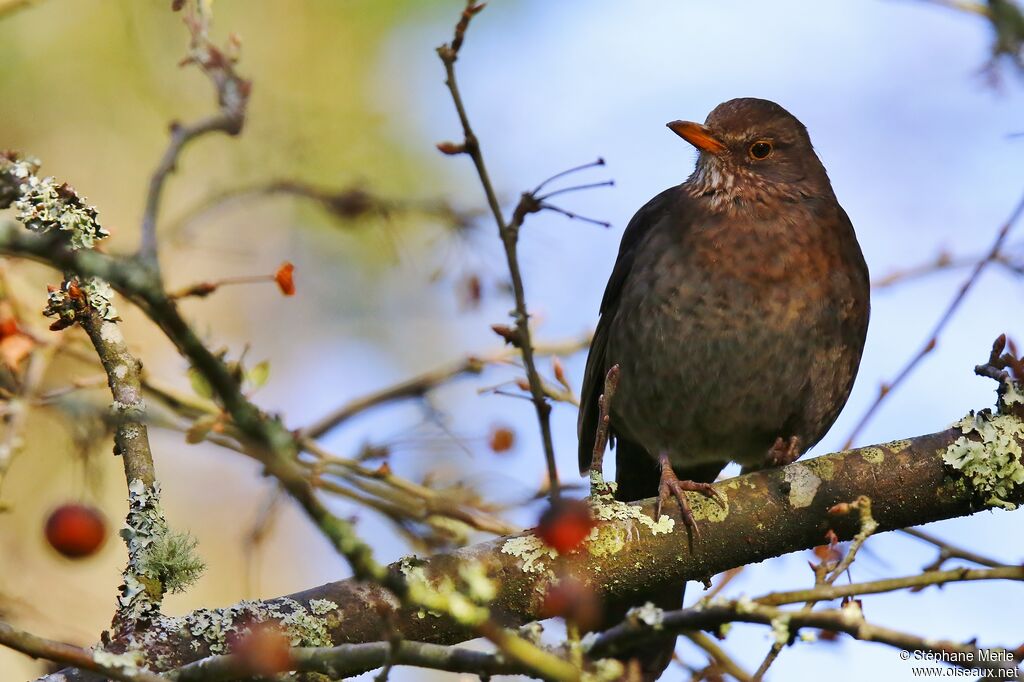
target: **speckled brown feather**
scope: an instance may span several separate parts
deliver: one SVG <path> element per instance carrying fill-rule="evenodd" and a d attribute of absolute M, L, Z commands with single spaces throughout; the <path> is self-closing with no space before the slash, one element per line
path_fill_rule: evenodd
<path fill-rule="evenodd" d="M 660 193 L 643 207 L 628 224 L 601 306 L 601 314 L 585 369 L 579 425 L 581 472 L 589 469 L 597 423 L 597 402 L 608 367 L 620 365 L 619 384 L 611 410 L 611 432 L 617 443 L 618 498 L 628 500 L 658 495 L 657 455 L 667 453 L 679 478 L 710 482 L 730 460 L 754 469 L 761 466 L 776 439 L 799 438 L 801 453 L 819 441 L 833 424 L 850 393 L 861 358 L 869 316 L 869 275 L 849 218 L 839 204 L 802 123 L 775 103 L 749 98 L 725 102 L 709 115 L 706 125 L 728 149 L 722 153 L 701 153 L 694 174 L 683 184 Z M 747 154 L 751 140 L 770 140 L 775 157 L 759 162 Z M 682 589 L 654 597 L 660 603 L 677 604 Z"/>

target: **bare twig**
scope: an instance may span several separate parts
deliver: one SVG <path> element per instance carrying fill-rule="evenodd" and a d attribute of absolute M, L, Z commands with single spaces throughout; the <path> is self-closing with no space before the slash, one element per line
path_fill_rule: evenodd
<path fill-rule="evenodd" d="M 455 378 L 469 374 L 479 374 L 489 365 L 509 362 L 520 353 L 517 349 L 502 348 L 480 355 L 472 355 L 348 402 L 302 430 L 303 437 L 315 439 L 321 437 L 354 416 L 374 407 L 397 400 L 422 397 L 435 388 Z M 534 350 L 536 355 L 569 355 L 588 347 L 590 334 L 582 337 L 548 344 L 538 344 Z"/>
<path fill-rule="evenodd" d="M 698 647 L 704 650 L 713 663 L 724 672 L 740 682 L 751 682 L 752 676 L 737 663 L 733 658 L 708 635 L 700 631 L 687 631 L 682 634 Z"/>
<path fill-rule="evenodd" d="M 394 665 L 408 665 L 422 668 L 483 675 L 499 675 L 530 674 L 530 668 L 507 661 L 495 654 L 420 642 L 403 641 L 396 643 L 386 642 L 352 644 L 329 648 L 298 648 L 289 650 L 287 665 L 278 671 L 317 672 L 335 679 L 348 678 L 384 665 L 390 660 Z M 217 682 L 237 679 L 252 674 L 252 665 L 245 657 L 237 655 L 222 655 L 196 661 L 173 671 L 164 678 L 176 682 Z"/>
<path fill-rule="evenodd" d="M 856 602 L 852 602 L 844 608 L 818 611 L 790 611 L 748 602 L 729 602 L 700 609 L 686 609 L 661 613 L 656 630 L 637 619 L 629 619 L 600 635 L 590 649 L 591 656 L 602 657 L 620 654 L 645 641 L 661 639 L 673 633 L 695 630 L 715 630 L 726 623 L 739 622 L 771 625 L 779 641 L 785 644 L 795 637 L 799 629 L 808 627 L 845 633 L 858 640 L 882 643 L 901 650 L 931 652 L 954 664 L 966 668 L 1017 672 L 1016 664 L 1007 648 L 983 649 L 972 643 L 964 643 L 918 636 L 870 624 L 864 618 Z"/>
<path fill-rule="evenodd" d="M 871 501 L 867 496 L 861 495 L 852 503 L 841 503 L 831 508 L 830 513 L 842 515 L 854 510 L 859 512 L 859 529 L 844 557 L 833 566 L 824 561 L 820 564 L 813 567 L 815 575 L 815 588 L 829 594 L 828 590 L 843 573 L 847 571 L 855 559 L 858 552 L 869 537 L 877 531 L 878 525 L 872 514 Z M 767 671 L 778 657 L 787 642 L 776 640 L 753 676 L 754 681 L 762 680 Z M 819 599 L 812 596 L 807 598 L 799 613 L 810 613 Z"/>
<path fill-rule="evenodd" d="M 939 337 L 987 266 L 998 258 L 1009 233 L 1024 211 L 1024 196 L 1022 196 L 1008 219 L 1000 228 L 986 256 L 976 264 L 971 273 L 963 283 L 924 343 L 918 351 L 903 367 L 891 381 L 885 382 L 881 385 L 877 397 L 862 416 L 850 433 L 843 447 L 848 448 L 852 446 L 863 429 L 872 418 L 886 397 L 906 380 L 919 364 L 937 345 Z"/>
<path fill-rule="evenodd" d="M 542 381 L 536 367 L 529 324 L 529 315 L 526 304 L 524 287 L 519 265 L 517 249 L 518 231 L 521 221 L 507 222 L 492 184 L 485 164 L 478 139 L 473 130 L 456 82 L 454 66 L 471 18 L 484 7 L 473 0 L 467 0 L 466 8 L 457 26 L 452 43 L 439 47 L 438 52 L 446 69 L 446 82 L 457 111 L 464 135 L 463 149 L 472 159 L 500 234 L 505 250 L 515 302 L 514 316 L 518 335 L 518 346 L 521 351 L 540 427 L 548 475 L 551 485 L 551 496 L 553 500 L 559 497 L 559 481 L 550 424 L 550 406 L 545 397 Z"/>
<path fill-rule="evenodd" d="M 180 155 L 187 144 L 200 137 L 213 132 L 221 132 L 231 135 L 239 135 L 244 124 L 247 104 L 251 88 L 251 82 L 240 77 L 234 69 L 235 57 L 213 45 L 208 38 L 209 17 L 201 2 L 196 4 L 196 9 L 184 19 L 191 35 L 189 53 L 183 64 L 197 64 L 210 79 L 216 90 L 219 108 L 217 113 L 191 124 L 172 123 L 170 130 L 171 141 L 150 179 L 141 226 L 141 239 L 138 257 L 158 272 L 158 257 L 157 222 L 162 192 L 168 175 L 175 169 Z"/>
<path fill-rule="evenodd" d="M 550 405 L 547 401 L 543 382 L 537 370 L 529 325 L 529 316 L 517 250 L 519 232 L 526 215 L 548 208 L 564 213 L 568 213 L 545 204 L 532 193 L 524 193 L 510 220 L 506 220 L 484 160 L 479 141 L 472 127 L 456 81 L 455 64 L 470 21 L 485 6 L 472 0 L 467 0 L 466 7 L 456 27 L 452 42 L 441 46 L 437 51 L 445 67 L 447 85 L 461 125 L 464 139 L 461 144 L 444 143 L 439 147 L 448 154 L 464 153 L 470 156 L 475 167 L 505 250 L 515 303 L 513 314 L 516 325 L 516 336 L 511 342 L 521 350 L 531 394 L 539 422 L 550 487 L 552 501 L 558 500 L 560 488 L 550 424 Z M 539 191 L 547 181 L 538 186 Z"/>
<path fill-rule="evenodd" d="M 1010 564 L 1003 563 L 988 557 L 947 542 L 931 534 L 916 528 L 907 528 L 899 531 L 928 543 L 939 549 L 939 555 L 935 562 L 929 565 L 925 570 L 936 570 L 948 559 L 960 559 L 992 568 L 1006 567 Z"/>
<path fill-rule="evenodd" d="M 461 210 L 442 200 L 422 200 L 384 197 L 357 186 L 335 189 L 331 189 L 292 179 L 279 179 L 266 181 L 225 190 L 210 196 L 186 211 L 167 228 L 167 232 L 172 236 L 188 232 L 188 226 L 231 203 L 261 197 L 284 196 L 307 200 L 319 205 L 329 214 L 341 220 L 352 221 L 368 216 L 378 216 L 386 218 L 396 214 L 415 214 L 434 217 L 459 229 L 464 228 L 479 217 L 479 210 Z"/>
<path fill-rule="evenodd" d="M 809 589 L 778 592 L 773 592 L 754 599 L 759 604 L 778 606 L 794 603 L 827 601 L 837 599 L 889 592 L 904 589 L 912 589 L 951 583 L 992 580 L 1009 580 L 1024 581 L 1024 568 L 1018 565 L 987 569 L 975 569 L 961 568 L 942 571 L 929 570 L 919 574 L 862 583 L 852 583 L 839 586 L 832 584 L 825 584 Z"/>
<path fill-rule="evenodd" d="M 92 651 L 61 642 L 45 639 L 24 631 L 17 630 L 6 623 L 0 622 L 0 644 L 34 658 L 43 659 L 80 669 L 102 674 L 108 678 L 124 682 L 166 682 L 165 678 L 130 665 L 113 665 L 99 662 Z"/>

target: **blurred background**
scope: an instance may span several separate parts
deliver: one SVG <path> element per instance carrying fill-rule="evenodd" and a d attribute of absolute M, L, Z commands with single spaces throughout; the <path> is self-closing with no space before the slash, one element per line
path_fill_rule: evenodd
<path fill-rule="evenodd" d="M 930 3 L 893 0 L 851 3 L 726 1 L 714 3 L 498 0 L 474 21 L 457 65 L 462 91 L 499 193 L 509 203 L 551 174 L 602 156 L 608 165 L 569 178 L 569 184 L 614 178 L 616 186 L 560 197 L 559 206 L 612 224 L 608 229 L 549 213 L 529 217 L 521 238 L 521 260 L 538 343 L 573 341 L 590 332 L 624 225 L 645 200 L 689 175 L 696 154 L 663 126 L 672 119 L 702 120 L 717 103 L 740 95 L 775 99 L 803 121 L 855 226 L 874 278 L 951 255 L 954 263 L 983 255 L 1024 191 L 1024 87 L 1011 62 L 991 64 L 994 33 L 985 17 Z M 295 262 L 298 295 L 284 299 L 271 283 L 231 287 L 183 306 L 211 344 L 271 365 L 270 379 L 255 400 L 297 429 L 353 399 L 418 373 L 501 347 L 489 325 L 507 322 L 511 301 L 502 251 L 469 159 L 439 155 L 434 143 L 462 138 L 434 48 L 447 40 L 463 4 L 457 0 L 371 2 L 216 0 L 212 39 L 241 38 L 239 71 L 254 82 L 247 126 L 241 137 L 209 136 L 188 147 L 167 186 L 161 218 L 162 266 L 170 288 L 225 277 L 273 273 L 283 260 Z M 169 121 L 193 121 L 214 111 L 212 88 L 196 68 L 178 68 L 188 34 L 165 0 L 41 0 L 0 12 L 0 146 L 41 158 L 44 173 L 66 180 L 98 207 L 113 252 L 135 249 L 148 177 L 166 145 Z M 115 535 L 94 558 L 74 562 L 55 555 L 42 536 L 48 512 L 76 500 L 99 506 L 117 529 L 126 509 L 123 473 L 100 426 L 53 409 L 38 409 L 29 418 L 25 450 L 13 464 L 0 495 L 0 613 L 6 620 L 41 635 L 88 646 L 109 623 L 125 554 Z M 194 589 L 166 601 L 170 614 L 279 595 L 347 576 L 347 568 L 289 501 L 271 505 L 274 489 L 251 460 L 211 445 L 187 445 L 180 433 L 155 430 L 153 444 L 169 522 L 196 535 L 209 569 Z M 545 483 L 535 412 L 513 383 L 522 370 L 504 365 L 444 385 L 424 399 L 368 410 L 321 441 L 333 452 L 352 457 L 370 446 L 386 449 L 391 469 L 415 480 L 472 487 L 516 524 L 532 526 L 543 504 L 529 501 Z M 1024 339 L 1019 272 L 997 265 L 990 267 L 919 370 L 888 398 L 856 442 L 866 444 L 940 430 L 972 409 L 993 404 L 993 385 L 972 373 L 1000 332 Z M 875 291 L 866 354 L 852 398 L 838 423 L 812 455 L 837 450 L 879 391 L 925 340 L 969 270 L 955 267 Z M 877 624 L 930 636 L 1018 646 L 1024 586 L 999 581 L 863 598 L 866 616 Z M 910 678 L 910 666 L 887 647 L 842 640 L 785 649 L 769 677 L 782 680 Z M 940 537 L 1006 561 L 1024 561 L 1020 513 L 989 512 L 928 527 Z M 936 550 L 903 535 L 872 537 L 851 571 L 854 581 L 915 572 L 935 558 Z M 187 366 L 144 318 L 122 301 L 125 334 L 153 377 L 188 392 Z M 225 192 L 281 180 L 382 198 L 389 210 L 357 211 L 279 194 L 215 201 Z M 726 588 L 726 596 L 808 586 L 807 552 L 749 567 Z M 3 263 L 6 290 L 25 306 L 24 325 L 50 339 L 39 310 L 55 274 L 27 263 Z M 411 548 L 386 518 L 336 500 L 335 511 L 355 519 L 383 562 L 403 556 Z M 562 482 L 576 483 L 576 408 L 561 402 L 552 413 Z M 771 645 L 768 630 L 736 626 L 723 646 L 752 671 Z M 95 367 L 59 359 L 45 379 L 50 388 L 97 378 Z M 28 679 L 43 668 L 19 654 L 0 649 L 2 679 Z M 578 391 L 585 353 L 562 354 L 569 382 Z M 451 675 L 399 669 L 392 679 L 451 679 Z M 703 653 L 680 646 L 682 662 L 700 669 Z M 1024 252 L 1024 225 L 1008 253 Z M 690 679 L 677 664 L 664 679 Z"/>

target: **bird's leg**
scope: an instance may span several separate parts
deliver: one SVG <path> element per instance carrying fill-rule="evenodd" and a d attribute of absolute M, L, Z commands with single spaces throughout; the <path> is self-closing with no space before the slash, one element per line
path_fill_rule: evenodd
<path fill-rule="evenodd" d="M 777 437 L 774 443 L 769 449 L 765 457 L 765 468 L 784 466 L 793 463 L 800 457 L 801 451 L 801 439 L 797 436 L 793 435 L 784 440 L 782 437 Z"/>
<path fill-rule="evenodd" d="M 700 534 L 684 491 L 694 491 L 715 499 L 724 506 L 726 502 L 711 483 L 689 481 L 679 479 L 674 472 L 669 456 L 665 453 L 660 453 L 659 460 L 661 471 L 658 498 L 655 511 L 655 519 L 660 518 L 664 502 L 674 496 L 680 505 L 682 519 L 687 528 L 698 538 Z"/>
<path fill-rule="evenodd" d="M 594 448 L 591 463 L 590 475 L 591 497 L 611 495 L 611 489 L 605 481 L 603 475 L 603 459 L 609 437 L 610 421 L 610 405 L 618 384 L 620 369 L 618 364 L 611 366 L 606 375 L 604 390 L 598 401 L 599 405 L 599 418 Z"/>

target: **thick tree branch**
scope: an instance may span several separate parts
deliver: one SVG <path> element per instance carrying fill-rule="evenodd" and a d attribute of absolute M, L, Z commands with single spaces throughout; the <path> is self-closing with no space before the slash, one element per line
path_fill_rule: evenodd
<path fill-rule="evenodd" d="M 977 445 L 979 454 L 1006 455 L 1004 449 L 1024 446 L 1024 425 L 1014 417 L 997 417 L 1004 439 L 984 440 L 975 433 L 965 434 L 963 426 L 904 440 L 831 454 L 775 470 L 754 473 L 718 483 L 716 488 L 728 502 L 726 508 L 695 494 L 689 497 L 694 513 L 705 530 L 689 552 L 676 507 L 671 518 L 656 524 L 650 519 L 654 499 L 638 507 L 601 499 L 594 507 L 600 525 L 580 551 L 560 558 L 532 534 L 507 537 L 418 561 L 403 561 L 391 567 L 433 585 L 467 570 L 479 571 L 497 584 L 498 592 L 490 607 L 512 624 L 544 618 L 544 596 L 560 574 L 571 573 L 605 599 L 643 601 L 643 595 L 658 587 L 709 577 L 729 568 L 820 545 L 830 528 L 841 538 L 851 538 L 861 529 L 854 513 L 839 517 L 826 513 L 835 505 L 869 493 L 879 532 L 972 514 L 986 508 L 987 494 L 959 476 L 945 463 L 952 453 Z M 272 606 L 292 602 L 309 609 L 319 599 L 335 605 L 321 620 L 332 645 L 378 641 L 388 638 L 384 623 L 389 621 L 406 639 L 447 645 L 475 636 L 473 630 L 417 609 L 403 608 L 384 588 L 346 579 L 267 603 Z M 176 666 L 208 655 L 213 632 L 184 637 L 181 619 L 168 619 L 146 635 L 146 648 Z M 1006 503 L 1024 503 L 1024 484 L 1012 484 Z M 214 612 L 228 624 L 241 617 L 237 606 Z M 837 625 L 825 616 L 821 628 Z"/>

